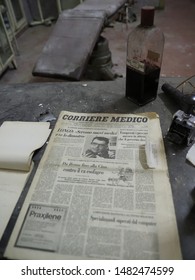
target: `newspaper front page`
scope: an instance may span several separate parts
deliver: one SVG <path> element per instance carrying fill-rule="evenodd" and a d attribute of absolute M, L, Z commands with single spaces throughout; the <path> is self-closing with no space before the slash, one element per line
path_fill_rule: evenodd
<path fill-rule="evenodd" d="M 45 152 L 42 158 L 6 250 L 5 256 L 12 259 L 128 259 L 132 260 L 149 259 L 181 259 L 181 253 L 172 196 L 171 187 L 169 182 L 167 165 L 158 115 L 151 113 L 137 115 L 129 114 L 111 114 L 77 113 L 62 111 L 59 117 Z"/>

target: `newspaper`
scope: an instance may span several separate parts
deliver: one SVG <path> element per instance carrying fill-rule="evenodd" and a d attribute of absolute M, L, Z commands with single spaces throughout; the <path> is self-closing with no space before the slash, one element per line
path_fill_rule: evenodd
<path fill-rule="evenodd" d="M 137 115 L 129 114 L 111 114 L 77 113 L 62 111 L 59 117 L 45 152 L 42 158 L 26 199 L 5 252 L 5 257 L 13 259 L 132 259 L 181 259 L 181 254 L 178 233 L 168 172 L 159 119 L 155 113 L 149 113 Z"/>

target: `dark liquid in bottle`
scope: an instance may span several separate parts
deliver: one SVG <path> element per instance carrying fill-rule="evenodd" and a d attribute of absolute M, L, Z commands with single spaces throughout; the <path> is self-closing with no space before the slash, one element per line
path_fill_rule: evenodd
<path fill-rule="evenodd" d="M 160 68 L 156 67 L 152 69 L 153 68 L 146 69 L 146 73 L 142 73 L 128 66 L 126 68 L 126 97 L 132 101 L 133 102 L 141 106 L 155 99 L 157 96 L 158 85 L 160 73 Z"/>

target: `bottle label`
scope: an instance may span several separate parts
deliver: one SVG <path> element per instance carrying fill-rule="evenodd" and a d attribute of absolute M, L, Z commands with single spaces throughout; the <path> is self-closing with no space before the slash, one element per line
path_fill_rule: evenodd
<path fill-rule="evenodd" d="M 147 55 L 147 59 L 148 59 L 154 62 L 158 62 L 160 55 L 160 54 L 150 50 L 149 49 Z"/>
<path fill-rule="evenodd" d="M 141 72 L 144 73 L 145 69 L 145 65 L 144 63 L 139 61 L 135 59 L 127 59 L 127 66 L 128 66 Z"/>

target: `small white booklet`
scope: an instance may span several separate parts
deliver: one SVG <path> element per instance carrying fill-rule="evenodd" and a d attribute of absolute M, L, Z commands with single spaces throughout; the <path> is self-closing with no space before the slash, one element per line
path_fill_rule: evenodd
<path fill-rule="evenodd" d="M 31 172 L 33 168 L 33 164 L 32 157 L 35 150 L 43 146 L 47 139 L 51 131 L 49 128 L 49 122 L 31 122 L 9 121 L 5 121 L 0 128 L 0 240 L 7 225 L 18 200 L 20 195 Z"/>

